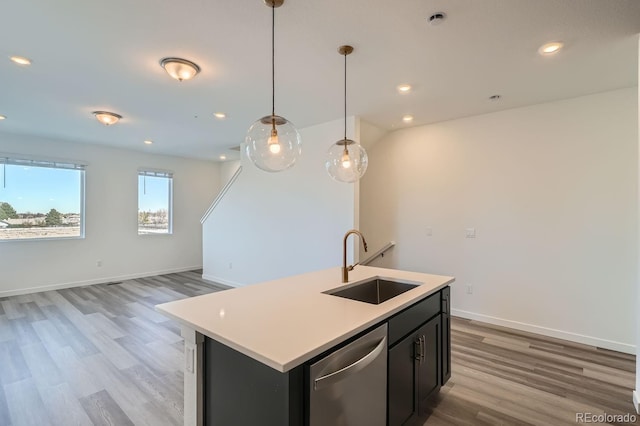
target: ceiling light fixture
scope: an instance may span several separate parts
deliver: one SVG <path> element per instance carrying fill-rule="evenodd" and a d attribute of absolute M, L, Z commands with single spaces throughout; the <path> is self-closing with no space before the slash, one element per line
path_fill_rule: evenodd
<path fill-rule="evenodd" d="M 402 121 L 406 123 L 409 123 L 413 121 L 414 117 L 411 115 L 405 115 L 402 117 Z"/>
<path fill-rule="evenodd" d="M 501 95 L 497 94 L 495 95 L 493 95 L 489 97 L 489 100 L 493 101 L 497 101 L 501 99 Z"/>
<path fill-rule="evenodd" d="M 31 65 L 31 60 L 25 57 L 17 56 L 12 56 L 11 55 L 10 60 L 17 64 L 26 66 Z"/>
<path fill-rule="evenodd" d="M 7 117 L 3 115 L 0 115 L 0 120 L 5 120 Z"/>
<path fill-rule="evenodd" d="M 543 55 L 543 56 L 555 54 L 556 53 L 562 48 L 564 44 L 561 42 L 552 42 L 542 45 L 538 50 L 539 54 Z"/>
<path fill-rule="evenodd" d="M 224 119 L 226 118 L 226 114 L 221 112 L 218 112 L 214 113 L 215 118 L 220 119 Z"/>
<path fill-rule="evenodd" d="M 344 45 L 339 47 L 338 52 L 344 56 L 344 138 L 331 146 L 328 151 L 325 166 L 328 173 L 334 180 L 341 182 L 350 183 L 358 181 L 365 173 L 368 165 L 368 157 L 364 148 L 353 140 L 347 139 L 347 56 L 353 52 L 353 46 Z"/>
<path fill-rule="evenodd" d="M 446 16 L 446 14 L 442 12 L 438 12 L 433 14 L 428 18 L 428 22 L 433 26 L 439 25 L 445 20 Z"/>
<path fill-rule="evenodd" d="M 272 70 L 272 113 L 259 119 L 248 129 L 245 140 L 246 144 L 246 153 L 250 160 L 259 168 L 268 172 L 277 172 L 285 170 L 293 166 L 297 159 L 301 155 L 302 147 L 301 137 L 293 124 L 283 117 L 275 115 L 275 9 L 283 4 L 285 0 L 264 0 L 264 3 L 272 9 L 272 32 L 271 36 L 272 48 L 271 54 Z"/>
<path fill-rule="evenodd" d="M 101 123 L 107 126 L 117 123 L 119 120 L 123 118 L 121 115 L 112 112 L 104 111 L 94 111 L 93 113 L 97 120 Z"/>
<path fill-rule="evenodd" d="M 405 94 L 410 92 L 412 88 L 412 86 L 408 84 L 400 84 L 402 85 L 398 85 L 397 88 L 398 92 L 402 94 Z"/>
<path fill-rule="evenodd" d="M 220 155 L 219 158 L 221 160 L 226 160 L 227 157 L 224 155 Z"/>
<path fill-rule="evenodd" d="M 161 60 L 160 64 L 171 77 L 179 81 L 188 80 L 196 76 L 200 71 L 200 67 L 193 62 L 179 58 L 169 57 Z"/>
<path fill-rule="evenodd" d="M 154 142 L 151 140 L 144 140 L 144 144 L 148 145 L 152 145 Z"/>

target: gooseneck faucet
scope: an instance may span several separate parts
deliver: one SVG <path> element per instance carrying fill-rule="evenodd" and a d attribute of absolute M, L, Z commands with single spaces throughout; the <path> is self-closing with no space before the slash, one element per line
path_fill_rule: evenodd
<path fill-rule="evenodd" d="M 352 264 L 354 265 L 347 266 L 347 239 L 349 235 L 354 234 L 358 235 L 361 238 L 365 252 L 367 252 L 367 244 L 365 238 L 361 232 L 355 229 L 351 229 L 345 233 L 343 240 L 343 255 L 342 278 L 342 282 L 347 284 L 348 280 L 348 272 L 354 269 L 354 268 L 358 263 Z"/>

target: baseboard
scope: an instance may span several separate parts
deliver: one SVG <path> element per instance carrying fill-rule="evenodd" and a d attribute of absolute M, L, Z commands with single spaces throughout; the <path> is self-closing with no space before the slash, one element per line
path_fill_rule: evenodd
<path fill-rule="evenodd" d="M 639 396 L 636 390 L 634 390 L 633 393 L 633 404 L 636 411 L 636 413 L 640 414 L 640 401 Z"/>
<path fill-rule="evenodd" d="M 204 274 L 203 273 L 202 278 L 202 279 L 215 282 L 221 284 L 233 287 L 242 287 L 246 285 L 247 284 L 244 284 L 228 280 L 218 277 L 212 275 Z"/>
<path fill-rule="evenodd" d="M 177 268 L 137 273 L 117 276 L 105 277 L 89 280 L 85 280 L 59 284 L 34 287 L 12 290 L 0 291 L 0 297 L 4 297 L 15 296 L 46 291 L 56 290 L 99 284 L 124 281 L 134 279 L 168 274 L 173 273 L 185 272 L 200 269 L 202 269 L 202 265 Z"/>
<path fill-rule="evenodd" d="M 451 310 L 452 315 L 468 319 L 476 320 L 492 324 L 534 333 L 588 345 L 630 354 L 635 354 L 636 350 L 636 346 L 634 345 L 588 336 L 561 330 L 553 329 L 525 323 L 485 315 L 456 309 Z"/>

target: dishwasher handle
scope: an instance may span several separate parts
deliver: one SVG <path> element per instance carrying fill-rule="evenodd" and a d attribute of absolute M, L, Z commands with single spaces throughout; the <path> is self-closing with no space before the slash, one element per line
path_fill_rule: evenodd
<path fill-rule="evenodd" d="M 374 359 L 378 357 L 383 350 L 386 349 L 387 337 L 385 336 L 380 341 L 373 350 L 363 357 L 353 363 L 334 372 L 317 378 L 314 381 L 314 390 L 319 390 L 325 387 L 336 383 L 353 374 L 357 373 L 369 365 Z"/>

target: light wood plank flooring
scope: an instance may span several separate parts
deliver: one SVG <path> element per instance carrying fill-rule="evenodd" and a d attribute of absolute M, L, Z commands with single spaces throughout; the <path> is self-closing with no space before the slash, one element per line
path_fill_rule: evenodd
<path fill-rule="evenodd" d="M 226 289 L 222 286 L 200 280 L 201 270 L 191 272 L 5 298 L 0 298 L 0 426 L 39 425 L 181 425 L 183 412 L 182 389 L 183 346 L 178 325 L 154 311 L 155 304 Z M 576 425 L 576 412 L 620 414 L 634 413 L 630 395 L 634 386 L 635 357 L 468 320 L 454 319 L 452 326 L 453 360 L 451 381 L 441 390 L 430 411 L 418 422 L 427 426 L 448 425 Z"/>
<path fill-rule="evenodd" d="M 148 278 L 19 296 L 0 299 L 0 426 L 87 425 L 145 425 L 154 426 L 183 424 L 183 347 L 179 326 L 154 310 L 156 304 L 221 290 L 227 287 L 200 280 L 201 270 Z"/>
<path fill-rule="evenodd" d="M 576 413 L 635 415 L 631 394 L 635 385 L 635 356 L 469 320 L 452 318 L 452 377 L 437 397 L 429 416 L 422 419 L 425 426 L 456 425 L 529 425 L 554 426 L 579 424 Z M 635 422 L 599 422 L 596 424 L 640 424 L 637 418 Z"/>

